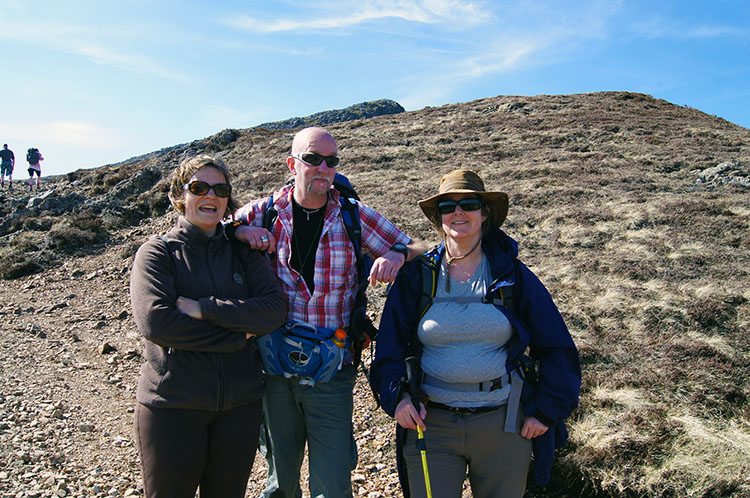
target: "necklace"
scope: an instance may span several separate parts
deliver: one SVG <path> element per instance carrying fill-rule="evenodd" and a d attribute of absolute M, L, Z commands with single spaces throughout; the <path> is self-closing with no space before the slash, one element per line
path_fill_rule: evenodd
<path fill-rule="evenodd" d="M 454 261 L 460 260 L 465 258 L 474 252 L 480 244 L 482 240 L 481 236 L 477 241 L 473 248 L 464 255 L 452 257 L 449 252 L 447 243 L 445 246 L 445 251 L 448 258 L 446 262 L 447 272 L 446 284 L 445 288 L 447 293 L 450 293 L 450 283 L 451 279 L 450 275 L 451 265 Z"/>
<path fill-rule="evenodd" d="M 300 205 L 297 206 L 306 214 L 306 221 L 310 221 L 310 215 L 313 214 L 317 213 L 322 207 L 317 208 L 312 210 L 309 210 L 305 208 Z"/>
<path fill-rule="evenodd" d="M 303 278 L 306 274 L 306 267 L 312 253 L 313 255 L 318 245 L 324 223 L 325 218 L 321 213 L 319 222 L 312 232 L 309 230 L 314 227 L 309 224 L 299 223 L 298 229 L 293 228 L 292 239 L 293 248 L 292 257 L 296 257 L 298 265 L 299 278 L 297 281 L 297 287 L 294 295 L 299 291 L 299 286 Z M 304 278 L 312 292 L 312 288 L 314 284 L 313 280 L 308 281 L 307 278 Z M 305 246 L 304 257 L 300 249 L 300 245 Z M 311 275 L 307 272 L 309 278 L 314 279 L 314 267 Z M 318 212 L 320 208 L 317 210 L 313 210 L 311 214 Z M 293 269 L 295 265 L 290 265 Z M 299 211 L 296 215 L 299 216 Z"/>

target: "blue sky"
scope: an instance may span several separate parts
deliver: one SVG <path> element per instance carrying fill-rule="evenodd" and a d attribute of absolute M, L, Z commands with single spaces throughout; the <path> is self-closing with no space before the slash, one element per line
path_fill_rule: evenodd
<path fill-rule="evenodd" d="M 616 90 L 642 92 L 715 115 L 750 128 L 750 3 L 746 1 L 603 1 L 363 0 L 341 1 L 291 0 L 260 1 L 94 0 L 0 0 L 0 143 L 7 142 L 18 158 L 14 176 L 26 178 L 25 149 L 34 145 L 44 153 L 43 176 L 117 162 L 133 156 L 209 136 L 225 128 L 241 128 L 382 98 L 395 99 L 409 111 L 500 95 L 564 94 Z"/>

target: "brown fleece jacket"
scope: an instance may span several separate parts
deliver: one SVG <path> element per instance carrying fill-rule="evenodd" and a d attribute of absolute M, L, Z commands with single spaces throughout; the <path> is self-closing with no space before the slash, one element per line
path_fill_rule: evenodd
<path fill-rule="evenodd" d="M 215 236 L 210 238 L 181 216 L 176 225 L 164 238 L 152 238 L 137 251 L 131 274 L 130 290 L 134 321 L 144 338 L 144 354 L 146 361 L 142 367 L 136 395 L 136 400 L 148 406 L 197 409 L 216 411 L 229 409 L 262 398 L 263 388 L 260 361 L 254 339 L 246 340 L 246 333 L 264 335 L 279 327 L 286 318 L 286 300 L 275 277 L 261 254 L 244 244 L 227 240 L 220 224 Z M 176 301 L 179 296 L 199 300 L 203 319 L 194 319 L 176 309 Z"/>

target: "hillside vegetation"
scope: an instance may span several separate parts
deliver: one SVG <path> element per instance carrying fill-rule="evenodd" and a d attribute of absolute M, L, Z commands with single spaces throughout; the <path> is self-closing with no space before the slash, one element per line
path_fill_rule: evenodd
<path fill-rule="evenodd" d="M 340 145 L 341 167 L 367 203 L 382 212 L 413 237 L 433 244 L 437 238 L 415 202 L 436 191 L 440 176 L 457 167 L 478 171 L 488 186 L 508 192 L 511 206 L 504 230 L 520 242 L 520 257 L 541 278 L 555 299 L 580 350 L 583 372 L 581 404 L 569 422 L 570 443 L 557 457 L 552 486 L 528 491 L 530 496 L 750 496 L 750 131 L 721 119 L 642 94 L 609 92 L 592 94 L 526 97 L 502 96 L 446 106 L 327 125 Z M 135 249 L 153 233 L 166 230 L 173 221 L 166 196 L 168 174 L 181 159 L 202 152 L 221 154 L 235 174 L 234 185 L 243 202 L 270 193 L 289 176 L 285 163 L 294 130 L 249 129 L 223 131 L 211 137 L 120 163 L 48 180 L 42 192 L 3 191 L 0 241 L 0 317 L 6 322 L 0 333 L 0 492 L 16 491 L 11 481 L 85 496 L 97 490 L 138 493 L 138 473 L 130 423 L 140 355 L 139 338 L 129 314 L 128 273 Z M 398 496 L 391 420 L 378 410 L 360 381 L 355 420 L 361 462 L 355 473 L 355 492 L 364 496 Z M 383 287 L 372 290 L 371 314 L 377 318 L 385 296 Z M 264 478 L 263 462 L 257 462 L 250 490 L 256 493 Z"/>

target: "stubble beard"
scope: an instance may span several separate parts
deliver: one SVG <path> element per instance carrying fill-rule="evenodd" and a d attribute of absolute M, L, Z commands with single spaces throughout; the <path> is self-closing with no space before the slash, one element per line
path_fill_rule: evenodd
<path fill-rule="evenodd" d="M 321 195 L 326 194 L 330 186 L 327 178 L 314 178 L 306 185 L 306 192 L 316 195 Z M 316 186 L 316 180 L 325 180 L 326 184 L 325 187 L 320 187 Z"/>

